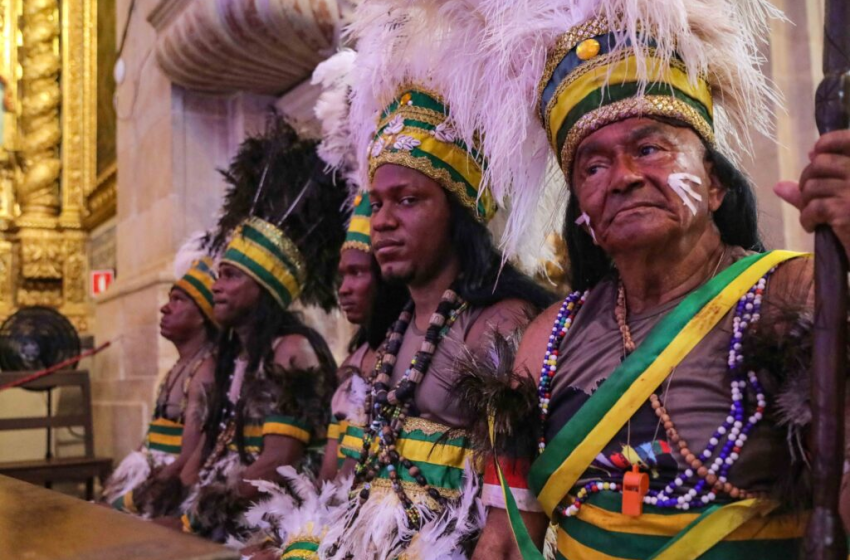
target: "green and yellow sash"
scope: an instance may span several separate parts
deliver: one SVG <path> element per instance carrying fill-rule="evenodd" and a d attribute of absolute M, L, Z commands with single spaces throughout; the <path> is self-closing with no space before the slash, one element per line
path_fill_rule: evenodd
<path fill-rule="evenodd" d="M 671 372 L 707 334 L 712 330 L 747 291 L 772 268 L 802 254 L 786 251 L 774 251 L 749 256 L 739 260 L 689 295 L 654 327 L 645 340 L 608 378 L 583 406 L 547 445 L 546 449 L 530 468 L 529 483 L 544 510 L 551 519 L 556 508 L 573 487 L 594 459 Z M 741 514 L 752 504 L 742 502 L 719 508 L 710 508 L 701 515 L 710 517 L 692 526 L 686 523 L 681 527 L 684 534 L 676 536 L 677 546 L 696 550 L 694 542 L 698 540 L 710 548 L 759 512 L 751 508 L 746 515 Z M 502 478 L 509 517 L 524 558 L 542 558 L 528 536 L 509 489 Z M 646 521 L 643 516 L 632 521 L 635 527 L 643 527 Z M 610 555 L 599 554 L 580 557 L 595 558 L 617 558 Z M 571 520 L 585 520 L 584 505 L 581 514 Z M 562 526 L 566 539 L 570 535 Z M 627 558 L 647 558 L 641 555 Z"/>

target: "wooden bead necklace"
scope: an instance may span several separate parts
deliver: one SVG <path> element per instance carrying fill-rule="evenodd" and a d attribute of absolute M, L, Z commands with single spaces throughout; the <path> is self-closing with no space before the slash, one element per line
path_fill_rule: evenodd
<path fill-rule="evenodd" d="M 364 434 L 363 445 L 358 463 L 355 468 L 354 489 L 363 484 L 358 496 L 362 505 L 369 497 L 372 483 L 382 468 L 387 470 L 391 485 L 403 506 L 409 520 L 414 526 L 418 526 L 421 520 L 415 505 L 405 492 L 400 480 L 399 465 L 403 466 L 409 474 L 430 498 L 442 506 L 446 502 L 437 489 L 430 486 L 419 468 L 411 461 L 401 456 L 395 446 L 405 421 L 410 415 L 416 389 L 423 379 L 429 368 L 439 343 L 447 334 L 459 315 L 469 306 L 450 288 L 443 295 L 436 311 L 432 316 L 422 344 L 405 373 L 394 389 L 390 390 L 391 377 L 406 332 L 412 319 L 414 306 L 412 301 L 407 304 L 390 330 L 384 350 L 378 358 L 373 377 L 368 380 L 372 389 L 366 394 L 365 409 L 371 412 L 372 419 Z M 377 452 L 372 450 L 375 438 L 379 439 Z"/>

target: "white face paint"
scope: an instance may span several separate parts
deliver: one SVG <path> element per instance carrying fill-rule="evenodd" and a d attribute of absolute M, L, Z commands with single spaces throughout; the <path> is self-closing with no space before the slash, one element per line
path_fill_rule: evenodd
<path fill-rule="evenodd" d="M 583 211 L 580 216 L 575 222 L 575 224 L 580 225 L 586 225 L 594 243 L 594 244 L 598 244 L 596 238 L 594 230 L 593 230 L 589 216 Z"/>
<path fill-rule="evenodd" d="M 697 185 L 701 185 L 702 183 L 700 178 L 694 175 L 686 173 L 671 173 L 668 178 L 668 184 L 681 199 L 694 216 L 697 212 L 697 202 L 702 202 L 702 197 L 699 193 L 695 192 L 689 183 Z"/>

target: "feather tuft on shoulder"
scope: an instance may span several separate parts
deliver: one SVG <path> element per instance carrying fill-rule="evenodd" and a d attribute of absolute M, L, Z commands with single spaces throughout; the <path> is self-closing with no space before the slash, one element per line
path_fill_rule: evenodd
<path fill-rule="evenodd" d="M 477 454 L 490 457 L 495 449 L 496 454 L 519 458 L 533 459 L 536 455 L 536 444 L 540 430 L 539 415 L 537 409 L 537 388 L 531 376 L 514 372 L 514 363 L 522 332 L 517 331 L 507 337 L 496 332 L 485 354 L 481 357 L 466 349 L 457 362 L 458 379 L 454 393 L 456 402 L 460 403 L 466 417 L 476 419 L 469 429 L 472 445 Z M 495 442 L 491 443 L 489 432 L 489 420 L 493 417 Z"/>

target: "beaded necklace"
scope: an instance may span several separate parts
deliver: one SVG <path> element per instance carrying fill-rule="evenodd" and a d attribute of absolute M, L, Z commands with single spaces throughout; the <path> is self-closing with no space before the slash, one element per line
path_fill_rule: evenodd
<path fill-rule="evenodd" d="M 365 409 L 372 411 L 372 421 L 365 432 L 360 458 L 355 468 L 355 479 L 352 488 L 362 485 L 359 495 L 361 504 L 368 500 L 372 482 L 377 476 L 381 468 L 386 468 L 393 489 L 403 506 L 409 521 L 415 526 L 419 526 L 420 518 L 413 502 L 406 494 L 401 483 L 398 468 L 400 463 L 427 495 L 442 506 L 445 501 L 437 489 L 430 486 L 418 467 L 398 453 L 395 445 L 404 423 L 410 412 L 416 388 L 427 372 L 439 343 L 448 333 L 451 327 L 467 306 L 452 289 L 444 293 L 436 311 L 432 316 L 422 344 L 396 387 L 390 391 L 389 386 L 393 369 L 404 337 L 413 315 L 413 301 L 408 303 L 390 331 L 384 351 L 377 361 L 373 378 L 369 380 L 372 389 L 366 394 Z M 377 451 L 372 450 L 376 436 L 379 442 Z"/>
<path fill-rule="evenodd" d="M 158 387 L 155 402 L 154 418 L 166 418 L 166 407 L 170 404 L 168 400 L 173 389 L 185 371 L 192 366 L 183 382 L 181 400 L 179 406 L 180 411 L 177 422 L 183 424 L 185 420 L 185 414 L 188 403 L 188 395 L 191 381 L 203 362 L 211 353 L 210 344 L 205 343 L 187 360 L 183 362 L 178 361 L 169 371 L 164 380 Z"/>
<path fill-rule="evenodd" d="M 702 507 L 714 501 L 719 493 L 728 494 L 732 499 L 757 498 L 758 494 L 739 489 L 727 481 L 729 471 L 739 457 L 741 450 L 755 426 L 762 419 L 766 405 L 765 393 L 754 371 L 743 371 L 742 341 L 748 327 L 759 320 L 763 295 L 768 279 L 776 268 L 772 268 L 737 303 L 733 320 L 733 333 L 730 339 L 727 365 L 732 378 L 731 385 L 732 402 L 729 415 L 721 426 L 717 428 L 703 451 L 697 455 L 691 451 L 686 440 L 680 436 L 667 410 L 656 394 L 650 396 L 650 403 L 659 420 L 664 426 L 669 440 L 678 446 L 679 453 L 691 467 L 679 474 L 661 490 L 650 490 L 643 498 L 643 503 L 658 507 L 688 510 L 691 506 Z M 576 300 L 583 302 L 586 294 L 573 293 L 568 296 L 560 311 L 548 343 L 539 390 L 541 397 L 541 418 L 544 422 L 548 413 L 549 392 L 557 361 L 557 351 L 577 311 Z M 575 516 L 591 494 L 601 491 L 623 492 L 622 486 L 612 482 L 589 481 L 580 488 L 570 505 L 562 504 L 555 511 L 565 517 Z M 618 303 L 615 314 L 622 337 L 626 355 L 636 348 L 626 321 L 625 294 L 621 283 L 618 292 Z M 748 387 L 756 402 L 755 411 L 745 419 L 745 392 Z M 691 489 L 685 484 L 695 478 L 696 482 Z M 541 453 L 545 448 L 545 441 L 540 442 Z M 712 459 L 719 447 L 719 453 Z"/>

